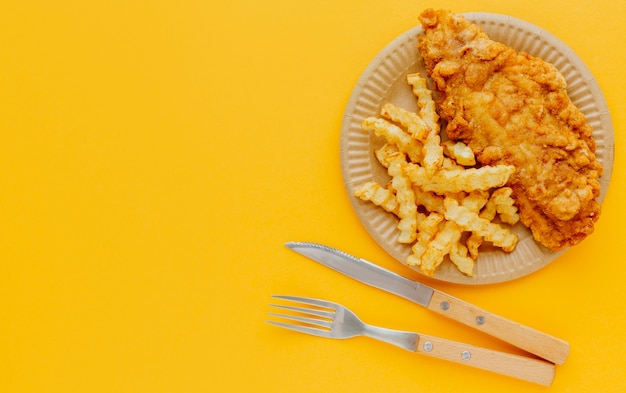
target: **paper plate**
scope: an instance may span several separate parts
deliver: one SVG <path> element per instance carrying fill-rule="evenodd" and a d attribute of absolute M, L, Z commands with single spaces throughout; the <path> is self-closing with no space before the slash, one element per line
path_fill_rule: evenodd
<path fill-rule="evenodd" d="M 340 147 L 342 171 L 346 189 L 354 210 L 367 231 L 380 246 L 402 264 L 410 253 L 410 246 L 397 243 L 397 218 L 368 202 L 363 202 L 354 196 L 355 188 L 368 181 L 376 181 L 386 185 L 389 178 L 385 169 L 375 160 L 374 151 L 384 143 L 374 135 L 361 129 L 361 121 L 366 117 L 379 115 L 380 108 L 388 102 L 413 110 L 417 109 L 414 97 L 406 80 L 406 74 L 417 72 L 427 76 L 417 47 L 417 38 L 422 32 L 422 27 L 418 26 L 406 32 L 387 45 L 369 65 L 361 76 L 351 95 L 342 125 Z M 612 172 L 614 145 L 613 127 L 607 104 L 597 83 L 586 65 L 568 46 L 551 34 L 534 25 L 513 17 L 488 13 L 466 13 L 465 18 L 475 22 L 493 39 L 554 64 L 564 76 L 568 84 L 568 92 L 573 102 L 583 113 L 594 129 L 594 137 L 597 143 L 596 156 L 604 167 L 604 173 L 600 180 L 601 188 L 600 202 L 605 198 Z M 459 272 L 447 258 L 438 269 L 433 278 L 440 281 L 471 285 L 503 282 L 521 277 L 536 271 L 553 261 L 565 251 L 552 252 L 535 241 L 528 228 L 518 223 L 512 230 L 519 235 L 519 242 L 514 252 L 508 254 L 494 248 L 481 249 L 475 268 L 474 276 L 469 277 Z"/>

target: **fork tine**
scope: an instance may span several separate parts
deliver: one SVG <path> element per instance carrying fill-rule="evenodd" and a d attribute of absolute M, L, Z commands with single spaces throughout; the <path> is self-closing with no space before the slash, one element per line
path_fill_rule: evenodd
<path fill-rule="evenodd" d="M 310 334 L 316 336 L 327 337 L 327 338 L 331 337 L 330 331 L 300 325 L 296 325 L 292 324 L 266 320 L 267 323 L 290 330 L 297 331 L 297 332 Z"/>
<path fill-rule="evenodd" d="M 334 314 L 336 309 L 334 304 L 320 300 L 294 296 L 273 295 L 272 297 L 278 299 L 291 301 L 305 305 L 321 307 L 328 309 L 328 310 L 315 309 L 306 307 L 299 307 L 287 305 L 270 304 L 270 306 L 286 310 L 305 314 L 303 315 L 292 315 L 286 314 L 268 313 L 269 315 L 288 320 L 303 323 L 311 326 L 300 325 L 293 323 L 289 323 L 273 321 L 265 321 L 271 324 L 288 329 L 296 331 L 324 337 L 331 337 L 331 331 L 333 326 Z"/>
<path fill-rule="evenodd" d="M 316 318 L 312 318 L 294 315 L 280 314 L 272 313 L 268 313 L 268 315 L 286 319 L 303 323 L 316 326 L 322 327 L 328 329 L 332 329 L 332 322 L 327 321 Z"/>
<path fill-rule="evenodd" d="M 270 304 L 270 306 L 306 314 L 318 316 L 323 318 L 332 319 L 334 318 L 334 312 L 327 311 L 308 308 L 290 306 L 274 304 Z"/>
<path fill-rule="evenodd" d="M 305 304 L 314 305 L 320 307 L 328 308 L 329 309 L 336 310 L 341 307 L 338 304 L 331 302 L 318 299 L 302 297 L 295 296 L 277 295 L 272 295 L 273 298 L 288 300 Z"/>

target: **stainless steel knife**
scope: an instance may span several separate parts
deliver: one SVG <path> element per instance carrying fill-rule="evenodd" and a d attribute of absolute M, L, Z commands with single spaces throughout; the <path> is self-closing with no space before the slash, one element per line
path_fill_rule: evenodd
<path fill-rule="evenodd" d="M 308 242 L 287 242 L 286 246 L 296 252 L 359 281 L 402 297 L 425 307 L 430 310 L 500 339 L 526 351 L 557 364 L 563 364 L 569 353 L 569 344 L 565 341 L 492 313 L 459 299 L 420 283 L 406 278 L 363 259 L 324 245 Z"/>

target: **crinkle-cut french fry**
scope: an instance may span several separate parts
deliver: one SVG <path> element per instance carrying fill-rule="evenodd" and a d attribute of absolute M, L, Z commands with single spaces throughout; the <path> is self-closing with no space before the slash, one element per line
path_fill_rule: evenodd
<path fill-rule="evenodd" d="M 433 176 L 429 176 L 424 168 L 414 164 L 407 165 L 407 172 L 412 182 L 427 191 L 431 191 L 442 194 L 446 193 L 463 191 L 470 192 L 476 190 L 487 190 L 491 188 L 503 186 L 507 182 L 510 175 L 515 171 L 515 167 L 507 165 L 485 166 L 478 168 L 471 168 L 463 170 L 437 171 Z"/>
<path fill-rule="evenodd" d="M 379 183 L 371 181 L 373 182 L 368 182 L 362 185 L 355 190 L 355 196 L 362 200 L 371 202 L 375 205 L 382 208 L 388 212 L 398 215 L 399 207 L 395 194 L 389 189 L 382 186 Z"/>
<path fill-rule="evenodd" d="M 417 215 L 417 234 L 415 235 L 418 235 L 420 230 L 420 225 L 422 225 L 426 220 L 427 216 L 418 210 Z"/>
<path fill-rule="evenodd" d="M 425 191 L 419 187 L 415 186 L 413 187 L 416 198 L 417 205 L 423 206 L 430 212 L 436 212 L 442 214 L 444 213 L 444 208 L 443 203 L 444 197 L 429 191 Z"/>
<path fill-rule="evenodd" d="M 462 206 L 455 200 L 447 197 L 444 201 L 445 214 L 444 215 L 446 219 L 451 220 L 455 222 L 466 231 L 470 231 L 484 237 L 488 241 L 492 242 L 496 246 L 501 248 L 507 252 L 512 252 L 518 242 L 518 237 L 507 229 L 480 217 L 479 215 Z"/>
<path fill-rule="evenodd" d="M 366 130 L 372 130 L 377 136 L 381 136 L 385 138 L 387 142 L 395 144 L 400 151 L 406 153 L 412 162 L 421 162 L 423 155 L 422 148 L 422 144 L 411 136 L 410 134 L 398 126 L 387 121 L 385 119 L 373 117 L 368 117 L 362 121 L 362 128 Z"/>
<path fill-rule="evenodd" d="M 418 228 L 417 241 L 412 247 L 412 254 L 408 256 L 406 261 L 409 266 L 417 266 L 421 265 L 421 258 L 426 251 L 429 243 L 434 237 L 439 230 L 439 225 L 444 219 L 442 214 L 432 212 L 418 223 Z"/>
<path fill-rule="evenodd" d="M 519 220 L 519 217 L 517 213 L 517 208 L 514 204 L 514 201 L 511 196 L 513 191 L 510 187 L 502 187 L 493 191 L 484 209 L 481 211 L 480 216 L 491 221 L 496 217 L 496 214 L 498 214 L 502 222 L 512 225 L 516 224 Z"/>
<path fill-rule="evenodd" d="M 432 97 L 432 93 L 430 89 L 428 89 L 426 80 L 418 73 L 407 74 L 407 81 L 412 87 L 413 94 L 417 99 L 420 117 L 424 119 L 428 125 L 432 128 L 434 132 L 439 133 L 439 117 L 437 113 L 435 103 Z"/>
<path fill-rule="evenodd" d="M 444 161 L 443 159 L 441 170 L 464 170 L 467 169 L 463 166 L 457 163 L 453 160 L 447 157 L 444 157 Z"/>
<path fill-rule="evenodd" d="M 479 249 L 483 242 L 484 238 L 481 236 L 475 233 L 471 233 L 469 237 L 467 238 L 466 243 L 466 244 L 470 257 L 474 260 L 478 259 Z"/>
<path fill-rule="evenodd" d="M 434 176 L 437 170 L 441 168 L 444 159 L 443 152 L 443 148 L 440 143 L 440 137 L 438 132 L 430 132 L 427 136 L 425 141 L 423 145 L 423 155 L 422 164 L 428 176 Z"/>
<path fill-rule="evenodd" d="M 476 190 L 471 192 L 461 200 L 461 205 L 467 208 L 471 211 L 475 213 L 479 213 L 482 208 L 486 205 L 489 199 L 489 192 L 485 190 Z"/>
<path fill-rule="evenodd" d="M 490 197 L 484 208 L 483 208 L 479 214 L 480 217 L 489 221 L 493 221 L 495 219 L 497 212 L 496 204 L 495 200 L 491 197 Z"/>
<path fill-rule="evenodd" d="M 474 260 L 468 254 L 468 248 L 459 241 L 454 243 L 450 251 L 449 258 L 460 271 L 468 276 L 473 276 Z"/>
<path fill-rule="evenodd" d="M 464 143 L 460 141 L 453 141 L 449 140 L 442 143 L 444 155 L 451 158 L 457 163 L 464 166 L 469 167 L 476 165 L 475 155 L 471 149 Z"/>
<path fill-rule="evenodd" d="M 427 249 L 421 257 L 420 271 L 426 275 L 433 276 L 437 268 L 443 261 L 445 256 L 449 254 L 454 244 L 460 240 L 463 230 L 455 221 L 446 221 L 442 230 L 437 233 L 432 241 L 429 242 Z"/>
<path fill-rule="evenodd" d="M 443 146 L 441 145 L 439 117 L 436 111 L 435 103 L 432 97 L 432 93 L 428 88 L 425 79 L 417 73 L 407 75 L 407 81 L 412 87 L 413 93 L 417 99 L 420 116 L 430 128 L 430 132 L 428 133 L 423 141 L 424 147 L 424 157 L 421 163 L 429 176 L 433 175 L 435 171 L 441 167 L 443 160 Z"/>
<path fill-rule="evenodd" d="M 381 110 L 381 115 L 388 119 L 400 124 L 407 129 L 411 136 L 421 142 L 425 142 L 427 134 L 431 132 L 430 126 L 421 118 L 415 113 L 389 103 L 386 103 Z"/>
<path fill-rule="evenodd" d="M 513 225 L 519 221 L 518 208 L 514 205 L 514 201 L 511 197 L 512 193 L 512 189 L 509 187 L 503 187 L 496 190 L 495 189 L 490 198 L 494 200 L 496 210 L 498 214 L 501 221 L 508 224 Z"/>
<path fill-rule="evenodd" d="M 479 243 L 470 242 L 467 246 L 460 241 L 454 244 L 453 245 L 449 255 L 450 259 L 461 272 L 469 276 L 473 275 L 474 260 L 477 258 L 478 252 L 478 247 L 482 242 L 482 237 Z M 485 206 L 489 198 L 489 191 L 475 190 L 464 196 L 459 196 L 454 199 L 460 201 L 461 205 L 472 212 L 477 213 Z"/>
<path fill-rule="evenodd" d="M 391 187 L 395 192 L 398 205 L 398 214 L 400 221 L 397 227 L 400 232 L 398 239 L 399 243 L 412 243 L 415 239 L 417 235 L 417 206 L 414 193 L 408 177 L 405 173 L 406 159 L 401 156 L 391 162 L 387 172 L 392 178 L 391 183 Z"/>
<path fill-rule="evenodd" d="M 489 191 L 478 190 L 472 192 L 461 201 L 461 205 L 467 208 L 474 213 L 479 213 L 488 202 L 490 197 Z M 472 232 L 466 241 L 466 250 L 459 250 L 464 253 L 463 256 L 457 257 L 458 261 L 454 264 L 463 264 L 462 257 L 467 257 L 468 252 L 471 260 L 476 260 L 478 256 L 479 248 L 483 242 L 483 238 Z M 462 270 L 460 266 L 458 270 Z M 493 220 L 492 217 L 489 221 Z"/>
<path fill-rule="evenodd" d="M 477 259 L 479 251 L 479 247 L 482 245 L 484 238 L 476 233 L 471 233 L 471 235 L 467 238 L 466 243 L 470 255 L 473 259 Z M 490 196 L 486 204 L 479 213 L 479 217 L 480 217 L 489 221 L 493 221 L 497 213 L 495 200 Z"/>
<path fill-rule="evenodd" d="M 390 163 L 404 153 L 400 152 L 395 144 L 387 143 L 379 149 L 375 150 L 375 155 L 380 164 L 385 168 L 389 168 Z"/>

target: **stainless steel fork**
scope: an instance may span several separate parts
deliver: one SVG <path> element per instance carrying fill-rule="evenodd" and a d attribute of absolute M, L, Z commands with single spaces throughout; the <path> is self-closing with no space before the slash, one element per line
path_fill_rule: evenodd
<path fill-rule="evenodd" d="M 327 338 L 344 339 L 360 336 L 366 336 L 398 346 L 407 350 L 501 374 L 550 387 L 554 377 L 555 365 L 543 360 L 496 351 L 446 339 L 412 332 L 393 330 L 365 324 L 351 311 L 342 305 L 324 300 L 292 296 L 274 295 L 273 298 L 293 302 L 292 305 L 282 304 L 270 304 L 274 307 L 290 312 L 286 314 L 269 313 L 274 316 L 291 322 L 268 320 L 270 324 L 304 333 Z"/>

